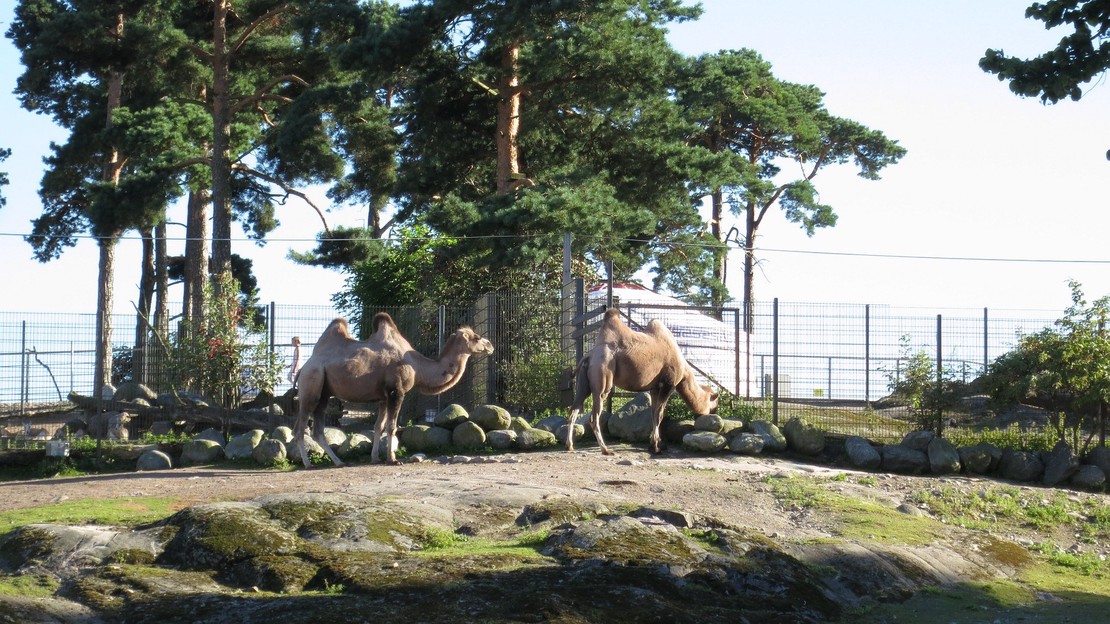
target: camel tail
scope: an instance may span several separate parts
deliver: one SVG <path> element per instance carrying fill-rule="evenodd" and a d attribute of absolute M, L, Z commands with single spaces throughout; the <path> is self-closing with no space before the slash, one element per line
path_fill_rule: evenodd
<path fill-rule="evenodd" d="M 572 408 L 578 410 L 582 408 L 585 398 L 591 394 L 591 390 L 589 376 L 589 355 L 585 355 L 579 363 L 576 369 L 575 374 L 574 400 L 572 404 Z"/>

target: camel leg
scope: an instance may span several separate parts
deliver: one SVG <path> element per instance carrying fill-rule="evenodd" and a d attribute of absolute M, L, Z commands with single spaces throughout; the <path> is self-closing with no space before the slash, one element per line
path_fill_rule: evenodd
<path fill-rule="evenodd" d="M 396 392 L 389 401 L 387 420 L 385 424 L 388 464 L 393 465 L 399 464 L 395 452 L 395 448 L 396 433 L 400 407 L 404 397 L 404 393 Z"/>
<path fill-rule="evenodd" d="M 305 433 L 307 425 L 308 416 L 306 414 L 298 416 L 294 427 L 293 440 L 294 445 L 299 453 L 303 464 L 306 469 L 313 467 L 309 459 L 304 440 Z"/>
<path fill-rule="evenodd" d="M 653 427 L 650 442 L 650 452 L 654 454 L 658 454 L 662 452 L 662 443 L 660 431 L 666 404 L 673 394 L 675 390 L 674 385 L 666 382 L 661 382 L 649 392 L 651 400 L 653 413 Z"/>
<path fill-rule="evenodd" d="M 344 463 L 336 454 L 327 441 L 323 426 L 314 427 L 314 436 L 317 442 L 329 457 L 335 466 L 339 467 L 344 465 Z M 324 422 L 320 419 L 317 419 L 315 424 Z"/>
<path fill-rule="evenodd" d="M 388 397 L 383 397 L 378 403 L 378 410 L 374 428 L 374 438 L 372 442 L 371 463 L 380 463 L 380 454 L 381 441 L 388 416 Z"/>

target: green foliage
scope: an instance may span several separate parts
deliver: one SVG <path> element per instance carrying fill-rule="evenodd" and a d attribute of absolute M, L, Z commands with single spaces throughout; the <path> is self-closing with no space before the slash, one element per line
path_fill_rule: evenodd
<path fill-rule="evenodd" d="M 1104 2 L 1093 0 L 1049 0 L 1032 4 L 1025 12 L 1026 17 L 1043 22 L 1046 28 L 1070 28 L 1072 32 L 1062 37 L 1055 48 L 1031 59 L 1022 59 L 1006 55 L 1002 50 L 988 49 L 978 64 L 984 71 L 997 75 L 1000 81 L 1008 80 L 1011 91 L 1026 98 L 1039 96 L 1043 103 L 1056 103 L 1064 99 L 1079 100 L 1083 94 L 1083 85 L 1104 74 L 1110 66 L 1110 45 L 1107 41 L 1107 30 L 1110 26 L 1110 12 Z"/>
<path fill-rule="evenodd" d="M 950 367 L 942 366 L 939 372 L 935 362 L 924 349 L 914 350 L 911 345 L 909 336 L 902 336 L 901 341 L 901 355 L 898 366 L 892 370 L 885 370 L 892 399 L 903 402 L 908 406 L 918 428 L 933 431 L 939 434 L 943 431 L 943 413 L 955 405 L 965 384 L 960 381 L 957 371 Z"/>
<path fill-rule="evenodd" d="M 1022 429 L 1018 423 L 1011 423 L 1007 428 L 985 428 L 979 429 L 957 428 L 950 428 L 945 431 L 945 438 L 954 445 L 958 447 L 969 446 L 980 443 L 989 443 L 1003 449 L 1007 448 L 1030 452 L 1048 451 L 1052 449 L 1059 438 L 1054 431 L 1039 429 Z"/>
<path fill-rule="evenodd" d="M 248 315 L 244 315 L 239 301 L 237 284 L 227 274 L 220 276 L 220 288 L 207 287 L 205 291 L 208 314 L 192 327 L 183 327 L 174 337 L 172 359 L 174 363 L 177 384 L 182 388 L 198 392 L 226 408 L 238 408 L 244 391 L 272 392 L 283 369 L 283 363 L 269 349 L 264 330 Z"/>
<path fill-rule="evenodd" d="M 10 183 L 8 175 L 5 171 L 0 171 L 0 188 Z M 12 150 L 5 148 L 0 148 L 0 163 L 10 156 Z M 0 192 L 0 208 L 4 207 L 6 203 L 6 200 L 2 192 Z"/>
<path fill-rule="evenodd" d="M 1106 404 L 1110 397 L 1110 338 L 1104 330 L 1110 311 L 1110 297 L 1103 297 L 1089 304 L 1085 299 L 1079 283 L 1071 281 L 1072 304 L 1051 328 L 1020 338 L 1015 349 L 999 357 L 992 363 L 982 381 L 984 390 L 998 405 L 1012 405 L 1020 402 L 1036 405 L 1048 410 L 1057 439 L 1066 441 L 1081 453 L 1090 443 L 1098 428 L 1105 427 Z"/>

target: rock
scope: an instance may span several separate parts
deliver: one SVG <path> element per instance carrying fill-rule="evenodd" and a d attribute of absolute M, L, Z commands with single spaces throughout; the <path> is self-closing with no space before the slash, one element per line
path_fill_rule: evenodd
<path fill-rule="evenodd" d="M 306 452 L 310 455 L 316 455 L 323 456 L 327 454 L 316 440 L 312 434 L 312 430 L 307 428 L 303 439 Z M 293 448 L 292 444 L 287 445 L 287 450 Z"/>
<path fill-rule="evenodd" d="M 469 414 L 463 407 L 457 404 L 450 404 L 442 409 L 435 417 L 433 422 L 435 426 L 447 429 L 452 430 L 460 424 L 469 420 Z"/>
<path fill-rule="evenodd" d="M 327 443 L 333 450 L 337 449 L 345 443 L 347 439 L 347 434 L 338 428 L 332 427 L 325 427 L 323 430 L 324 436 Z"/>
<path fill-rule="evenodd" d="M 419 425 L 410 425 L 399 429 L 398 434 L 399 444 L 407 450 L 412 453 L 425 451 L 426 446 L 425 433 L 432 427 L 417 424 Z"/>
<path fill-rule="evenodd" d="M 1042 483 L 1047 486 L 1054 486 L 1067 480 L 1078 470 L 1080 464 L 1078 459 L 1072 451 L 1071 447 L 1066 442 L 1061 440 L 1055 446 L 1052 451 L 1043 455 L 1044 471 L 1042 478 Z"/>
<path fill-rule="evenodd" d="M 929 470 L 929 462 L 926 452 L 907 447 L 900 445 L 885 445 L 881 448 L 882 462 L 881 466 L 883 470 L 906 474 L 921 474 Z"/>
<path fill-rule="evenodd" d="M 728 447 L 730 451 L 741 454 L 752 455 L 761 453 L 764 447 L 764 438 L 758 434 L 750 433 L 740 433 L 733 436 L 729 442 Z"/>
<path fill-rule="evenodd" d="M 516 443 L 518 432 L 509 429 L 503 430 L 494 430 L 486 433 L 486 441 L 491 448 L 502 450 L 511 449 Z"/>
<path fill-rule="evenodd" d="M 1110 475 L 1110 446 L 1098 446 L 1090 451 L 1085 459 L 1085 463 L 1097 466 L 1107 475 Z"/>
<path fill-rule="evenodd" d="M 998 469 L 998 475 L 1005 479 L 1017 481 L 1032 481 L 1041 477 L 1044 472 L 1044 464 L 1037 455 L 1029 452 L 1007 449 L 1003 453 Z"/>
<path fill-rule="evenodd" d="M 783 431 L 789 446 L 794 451 L 805 455 L 814 456 L 819 454 L 824 450 L 825 442 L 825 432 L 804 420 L 796 417 L 789 420 L 785 425 Z"/>
<path fill-rule="evenodd" d="M 83 568 L 93 568 L 100 565 L 121 560 L 150 564 L 161 551 L 158 530 L 136 531 L 100 526 L 67 526 L 41 523 L 24 525 L 14 529 L 0 541 L 0 561 L 7 568 L 19 573 L 37 575 L 49 570 L 61 578 L 75 578 Z M 16 621 L 5 617 L 4 621 Z"/>
<path fill-rule="evenodd" d="M 1070 479 L 1070 483 L 1077 487 L 1089 489 L 1099 488 L 1105 484 L 1107 480 L 1107 474 L 1099 467 L 1092 464 L 1085 464 L 1080 466 Z"/>
<path fill-rule="evenodd" d="M 759 420 L 754 420 L 748 425 L 751 432 L 762 437 L 764 442 L 764 451 L 781 452 L 787 450 L 787 440 L 776 425 L 767 421 Z"/>
<path fill-rule="evenodd" d="M 726 438 L 717 433 L 710 431 L 696 431 L 683 437 L 682 443 L 685 448 L 697 452 L 713 453 L 722 450 L 727 443 Z"/>
<path fill-rule="evenodd" d="M 270 438 L 281 442 L 287 445 L 293 442 L 293 432 L 291 428 L 286 426 L 279 426 L 270 434 Z"/>
<path fill-rule="evenodd" d="M 554 433 L 558 442 L 565 445 L 567 437 L 568 426 L 565 424 L 558 428 L 558 430 Z M 587 429 L 581 424 L 575 424 L 573 427 L 573 435 L 575 441 L 581 440 L 585 435 Z"/>
<path fill-rule="evenodd" d="M 372 439 L 366 435 L 359 433 L 353 433 L 345 437 L 344 442 L 335 450 L 338 456 L 345 459 L 354 455 L 364 453 L 370 454 L 372 447 Z M 395 438 L 395 444 L 399 444 L 399 439 Z"/>
<path fill-rule="evenodd" d="M 228 459 L 235 460 L 252 458 L 254 448 L 260 443 L 263 438 L 264 434 L 263 430 L 256 429 L 241 434 L 232 438 L 224 448 L 224 454 Z"/>
<path fill-rule="evenodd" d="M 471 421 L 474 422 L 486 432 L 497 430 L 505 430 L 510 428 L 511 420 L 511 416 L 507 410 L 502 407 L 494 405 L 483 405 L 478 407 L 470 417 Z"/>
<path fill-rule="evenodd" d="M 738 434 L 744 430 L 744 422 L 738 419 L 723 418 L 721 422 L 721 429 L 717 432 L 727 437 L 731 437 Z"/>
<path fill-rule="evenodd" d="M 850 462 L 854 467 L 871 470 L 879 468 L 882 463 L 882 456 L 879 450 L 874 447 L 870 442 L 859 436 L 849 436 L 845 441 L 845 451 L 848 456 Z"/>
<path fill-rule="evenodd" d="M 567 418 L 565 416 L 553 415 L 541 419 L 535 424 L 535 428 L 554 433 L 561 427 L 566 426 L 567 422 Z M 584 414 L 579 417 L 579 422 L 582 422 L 584 417 L 588 419 L 588 414 Z"/>
<path fill-rule="evenodd" d="M 260 441 L 258 445 L 252 450 L 252 458 L 259 464 L 265 466 L 271 466 L 285 461 L 287 457 L 287 446 L 281 441 L 276 439 L 269 438 Z"/>
<path fill-rule="evenodd" d="M 532 450 L 557 446 L 558 442 L 556 436 L 550 432 L 536 428 L 518 433 L 517 442 L 518 447 L 523 450 Z"/>
<path fill-rule="evenodd" d="M 716 414 L 698 415 L 694 421 L 694 426 L 696 430 L 717 433 L 722 433 L 723 421 L 722 417 Z"/>
<path fill-rule="evenodd" d="M 117 388 L 111 397 L 113 401 L 130 402 L 142 401 L 148 405 L 154 405 L 158 400 L 158 394 L 148 386 L 137 382 L 124 382 Z"/>
<path fill-rule="evenodd" d="M 394 456 L 400 448 L 400 441 L 399 437 L 395 436 L 390 440 L 387 435 L 383 433 L 379 447 L 379 452 L 378 459 L 382 461 L 388 461 L 389 457 L 389 448 L 391 443 Z M 374 436 L 374 432 L 367 432 L 367 435 L 355 434 L 366 439 L 366 445 L 365 449 L 368 455 L 372 455 L 372 437 L 367 436 Z"/>
<path fill-rule="evenodd" d="M 696 431 L 694 422 L 690 420 L 680 420 L 666 417 L 661 425 L 661 435 L 666 442 L 676 444 L 681 444 L 683 436 Z"/>
<path fill-rule="evenodd" d="M 649 442 L 654 425 L 648 393 L 640 393 L 627 403 L 609 418 L 607 425 L 609 434 L 627 442 Z"/>
<path fill-rule="evenodd" d="M 152 449 L 146 451 L 139 456 L 136 466 L 136 471 L 142 471 L 165 470 L 173 468 L 172 460 L 169 455 L 162 451 L 156 449 Z"/>
<path fill-rule="evenodd" d="M 930 471 L 934 474 L 948 474 L 960 472 L 961 465 L 958 451 L 953 444 L 944 438 L 934 437 L 927 447 L 927 454 L 930 467 Z"/>
<path fill-rule="evenodd" d="M 528 421 L 523 418 L 519 416 L 515 416 L 511 419 L 509 428 L 514 431 L 517 432 L 523 431 L 532 428 Z"/>
<path fill-rule="evenodd" d="M 174 408 L 205 408 L 210 407 L 210 402 L 198 393 L 190 391 L 179 391 L 175 392 L 168 392 L 159 394 L 157 399 L 156 404 L 163 407 Z"/>
<path fill-rule="evenodd" d="M 221 447 L 226 444 L 227 440 L 223 433 L 214 428 L 207 428 L 193 437 L 194 440 L 208 440 L 218 443 Z"/>
<path fill-rule="evenodd" d="M 206 439 L 194 439 L 184 444 L 182 448 L 181 464 L 186 466 L 210 464 L 223 459 L 224 455 L 223 447 L 218 443 L 212 440 Z"/>
<path fill-rule="evenodd" d="M 437 426 L 433 426 L 424 432 L 424 444 L 425 450 L 440 449 L 451 446 L 452 442 L 452 430 Z"/>
<path fill-rule="evenodd" d="M 961 464 L 965 471 L 972 474 L 986 474 L 993 470 L 1001 458 L 1001 449 L 989 443 L 979 443 L 971 446 L 959 447 L 958 452 Z"/>
<path fill-rule="evenodd" d="M 156 420 L 151 423 L 149 432 L 153 436 L 165 436 L 171 434 L 173 431 L 173 422 L 169 420 Z"/>
<path fill-rule="evenodd" d="M 479 425 L 469 421 L 458 424 L 452 431 L 452 445 L 465 449 L 475 449 L 482 448 L 486 443 L 486 437 L 485 433 Z"/>
<path fill-rule="evenodd" d="M 89 418 L 87 432 L 89 437 L 107 440 L 129 440 L 128 428 L 130 423 L 131 417 L 128 412 L 111 411 L 93 415 Z"/>
<path fill-rule="evenodd" d="M 900 444 L 905 447 L 915 450 L 927 453 L 929 445 L 936 436 L 933 431 L 922 430 L 910 432 L 906 434 Z"/>

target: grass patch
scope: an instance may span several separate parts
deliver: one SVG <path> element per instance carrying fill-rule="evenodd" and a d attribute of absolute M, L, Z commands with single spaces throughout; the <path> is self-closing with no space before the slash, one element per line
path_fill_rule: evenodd
<path fill-rule="evenodd" d="M 920 491 L 913 494 L 910 499 L 914 503 L 925 506 L 931 514 L 950 524 L 976 530 L 988 530 L 997 531 L 1006 527 L 1030 528 L 1047 533 L 1063 530 L 1073 533 L 1088 543 L 1110 539 L 1110 509 L 1096 498 L 1078 499 L 1070 498 L 1065 492 L 1055 492 L 1047 495 L 1037 491 L 1025 491 L 1010 486 L 993 486 L 974 492 L 967 492 L 949 487 Z"/>
<path fill-rule="evenodd" d="M 19 596 L 29 598 L 43 598 L 53 596 L 59 588 L 59 583 L 50 577 L 38 575 L 0 575 L 0 595 Z"/>
<path fill-rule="evenodd" d="M 0 537 L 21 526 L 29 524 L 46 523 L 73 525 L 91 524 L 117 526 L 133 526 L 156 521 L 166 518 L 181 507 L 181 501 L 175 498 L 165 497 L 136 497 L 115 499 L 82 499 L 24 509 L 14 510 L 0 513 Z"/>

